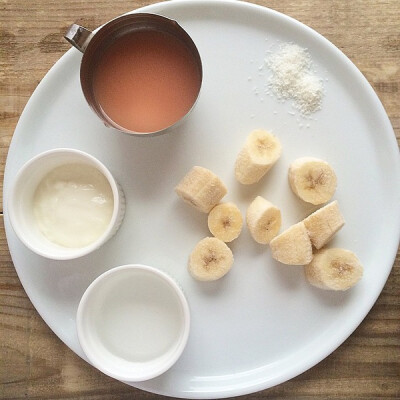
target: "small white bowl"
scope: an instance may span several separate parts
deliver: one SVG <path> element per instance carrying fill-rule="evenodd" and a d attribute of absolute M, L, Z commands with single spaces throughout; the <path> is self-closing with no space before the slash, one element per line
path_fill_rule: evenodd
<path fill-rule="evenodd" d="M 104 273 L 94 280 L 82 296 L 77 313 L 77 331 L 81 346 L 91 364 L 110 377 L 123 381 L 137 382 L 151 379 L 165 372 L 178 360 L 187 343 L 190 326 L 190 314 L 187 300 L 177 283 L 165 273 L 155 268 L 138 264 L 133 264 L 114 268 Z"/>
<path fill-rule="evenodd" d="M 57 148 L 39 154 L 24 164 L 17 174 L 11 188 L 8 200 L 8 211 L 11 224 L 17 236 L 28 248 L 39 255 L 50 259 L 61 260 L 74 259 L 88 254 L 97 249 L 114 235 L 122 222 L 125 210 L 125 198 L 122 190 L 108 169 L 96 158 L 80 150 L 64 148 Z M 104 175 L 110 185 L 113 196 L 113 211 L 108 227 L 95 241 L 83 247 L 65 247 L 48 240 L 40 231 L 33 212 L 33 200 L 36 189 L 44 177 L 55 168 L 63 165 L 75 163 L 84 164 L 94 167 Z"/>

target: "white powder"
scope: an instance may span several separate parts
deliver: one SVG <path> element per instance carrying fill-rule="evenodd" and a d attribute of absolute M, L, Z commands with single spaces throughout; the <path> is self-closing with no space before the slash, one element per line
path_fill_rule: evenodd
<path fill-rule="evenodd" d="M 286 43 L 281 46 L 279 51 L 265 59 L 266 64 L 270 69 L 272 73 L 269 79 L 269 86 L 274 94 L 280 99 L 293 99 L 294 105 L 302 114 L 307 115 L 312 113 L 320 109 L 323 95 L 323 86 L 322 79 L 318 78 L 312 71 L 312 61 L 310 56 L 306 49 L 294 44 Z"/>

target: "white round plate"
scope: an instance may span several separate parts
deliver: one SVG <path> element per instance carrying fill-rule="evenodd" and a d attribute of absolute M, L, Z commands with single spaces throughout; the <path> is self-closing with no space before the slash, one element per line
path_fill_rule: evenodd
<path fill-rule="evenodd" d="M 393 131 L 383 107 L 365 78 L 341 52 L 319 34 L 295 20 L 266 8 L 235 1 L 199 1 L 168 2 L 145 7 L 142 11 L 154 12 L 176 19 L 189 33 L 198 46 L 204 65 L 204 84 L 196 108 L 183 125 L 166 135 L 150 138 L 131 137 L 104 127 L 86 104 L 79 83 L 80 53 L 74 49 L 67 52 L 45 77 L 30 99 L 17 126 L 10 149 L 5 172 L 4 197 L 6 205 L 10 185 L 22 164 L 39 152 L 56 147 L 72 147 L 91 153 L 107 166 L 124 188 L 127 202 L 126 216 L 117 235 L 98 251 L 81 259 L 64 262 L 50 261 L 33 254 L 18 241 L 10 226 L 5 205 L 5 225 L 10 251 L 18 274 L 30 299 L 47 324 L 75 352 L 85 359 L 77 339 L 75 316 L 80 298 L 90 283 L 103 272 L 118 265 L 138 263 L 156 266 L 174 276 L 185 291 L 191 308 L 192 326 L 187 348 L 172 369 L 158 378 L 133 385 L 151 392 L 186 398 L 218 398 L 254 392 L 283 382 L 312 367 L 338 347 L 354 330 L 370 310 L 382 289 L 390 272 L 398 244 L 400 223 L 399 158 Z M 230 189 L 225 199 L 236 202 L 244 214 L 249 203 L 257 195 L 262 195 L 281 208 L 283 219 L 283 229 L 305 217 L 312 209 L 293 196 L 287 182 L 287 166 L 297 157 L 310 155 L 325 159 L 335 168 L 338 178 L 337 198 L 347 223 L 330 245 L 351 249 L 358 255 L 365 268 L 364 276 L 357 286 L 343 294 L 314 289 L 305 280 L 302 267 L 285 266 L 273 261 L 267 247 L 254 243 L 246 229 L 231 246 L 235 257 L 234 267 L 226 277 L 214 283 L 196 282 L 186 272 L 188 255 L 199 240 L 208 235 L 206 217 L 181 201 L 174 192 L 174 186 L 194 164 L 214 170 Z M 263 92 L 269 74 L 262 60 L 285 42 L 293 42 L 308 49 L 317 75 L 324 79 L 325 93 L 321 110 L 308 118 L 301 117 L 289 102 L 282 103 Z M 234 180 L 233 167 L 236 156 L 248 133 L 255 128 L 268 129 L 278 136 L 283 146 L 282 158 L 259 184 L 244 187 Z"/>

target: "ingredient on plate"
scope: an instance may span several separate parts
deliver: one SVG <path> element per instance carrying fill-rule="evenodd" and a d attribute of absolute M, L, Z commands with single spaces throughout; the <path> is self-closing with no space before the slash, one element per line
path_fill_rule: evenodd
<path fill-rule="evenodd" d="M 246 217 L 247 226 L 254 240 L 261 244 L 268 244 L 279 232 L 281 225 L 281 213 L 279 209 L 261 196 L 257 196 L 248 207 Z"/>
<path fill-rule="evenodd" d="M 218 238 L 212 237 L 208 237 L 201 240 L 195 247 L 190 255 L 188 268 L 191 275 L 196 279 L 200 281 L 213 281 L 219 279 L 228 273 L 232 266 L 234 261 L 232 252 L 226 244 Z"/>
<path fill-rule="evenodd" d="M 81 248 L 94 242 L 106 231 L 112 216 L 114 204 L 112 190 L 109 183 L 102 173 L 95 168 L 85 164 L 66 164 L 56 168 L 46 175 L 39 184 L 34 194 L 33 201 L 33 212 L 39 229 L 48 240 L 61 246 L 71 248 Z"/>
<path fill-rule="evenodd" d="M 207 213 L 226 195 L 227 189 L 218 176 L 208 169 L 198 166 L 194 166 L 184 177 L 175 188 L 176 193 L 186 202 L 202 212 Z"/>
<path fill-rule="evenodd" d="M 345 221 L 340 211 L 337 199 L 317 210 L 300 222 L 293 225 L 278 235 L 282 221 L 280 209 L 261 196 L 257 196 L 249 205 L 246 214 L 246 222 L 252 238 L 259 244 L 269 244 L 271 255 L 275 260 L 287 265 L 303 265 L 307 279 L 313 285 L 323 289 L 346 290 L 356 284 L 362 275 L 363 269 L 358 259 L 352 252 L 342 249 L 327 249 L 323 248 L 344 225 Z M 184 200 L 205 213 L 209 212 L 208 219 L 208 226 L 214 237 L 207 237 L 198 243 L 189 257 L 189 271 L 196 280 L 210 281 L 219 279 L 229 271 L 233 263 L 233 254 L 225 242 L 230 242 L 238 237 L 241 231 L 243 222 L 242 216 L 237 206 L 231 202 L 216 204 L 227 192 L 226 187 L 215 174 L 205 168 L 194 166 L 176 187 L 176 191 Z M 317 205 L 324 203 L 330 200 L 336 190 L 337 178 L 333 169 L 326 161 L 311 157 L 302 157 L 297 159 L 290 165 L 288 176 L 290 185 L 294 193 L 304 201 Z M 250 134 L 236 161 L 235 174 L 239 182 L 247 184 L 257 182 L 279 158 L 281 151 L 281 145 L 275 137 L 266 131 L 256 130 Z M 313 245 L 317 252 L 313 256 Z"/>
<path fill-rule="evenodd" d="M 337 248 L 331 248 L 329 249 L 321 249 L 315 254 L 311 263 L 305 266 L 305 273 L 306 277 L 311 284 L 319 288 L 329 290 L 347 290 L 356 284 L 361 278 L 363 274 L 363 268 L 359 260 L 355 254 L 348 250 Z"/>
<path fill-rule="evenodd" d="M 269 86 L 277 97 L 284 100 L 289 99 L 293 100 L 295 108 L 305 115 L 313 113 L 320 109 L 324 91 L 322 79 L 314 74 L 311 57 L 307 50 L 289 42 L 281 45 L 280 49 L 277 53 L 273 54 L 265 60 L 266 64 L 270 69 L 272 74 L 269 79 Z"/>
<path fill-rule="evenodd" d="M 173 35 L 149 29 L 135 29 L 124 35 L 105 49 L 104 53 L 97 62 L 94 74 L 94 94 L 96 101 L 104 112 L 113 122 L 122 127 L 139 133 L 159 131 L 173 124 L 183 117 L 191 108 L 197 97 L 201 83 L 201 74 L 195 59 L 189 47 L 184 42 Z"/>
<path fill-rule="evenodd" d="M 271 254 L 274 259 L 284 264 L 291 265 L 305 265 L 310 263 L 313 257 L 312 250 L 312 245 L 306 228 L 303 222 L 300 222 L 290 227 L 282 233 L 271 240 L 270 244 Z"/>
<path fill-rule="evenodd" d="M 302 157 L 297 159 L 290 165 L 288 175 L 290 186 L 294 193 L 301 199 L 306 202 L 316 205 L 323 204 L 331 199 L 337 187 L 337 180 L 336 175 L 333 169 L 326 161 L 311 157 Z"/>
<path fill-rule="evenodd" d="M 281 145 L 279 141 L 275 136 L 268 132 L 263 130 L 254 130 L 249 134 L 243 147 L 238 155 L 235 165 L 235 176 L 238 181 L 243 184 L 252 184 L 258 182 L 278 160 L 281 154 Z"/>
<path fill-rule="evenodd" d="M 303 220 L 304 223 L 311 241 L 313 245 L 316 249 L 320 249 L 333 238 L 334 235 L 342 228 L 345 223 L 345 221 L 339 209 L 338 202 L 335 200 L 316 211 Z"/>
<path fill-rule="evenodd" d="M 210 212 L 208 216 L 208 226 L 211 233 L 217 238 L 225 242 L 231 242 L 239 236 L 242 229 L 243 221 L 241 213 L 239 209 L 234 203 L 229 202 L 227 203 L 221 203 L 215 206 Z"/>

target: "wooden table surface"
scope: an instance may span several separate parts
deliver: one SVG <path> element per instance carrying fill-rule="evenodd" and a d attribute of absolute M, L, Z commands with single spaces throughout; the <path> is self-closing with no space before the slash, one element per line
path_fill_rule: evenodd
<path fill-rule="evenodd" d="M 3 227 L 0 228 L 0 399 L 7 399 L 149 399 L 157 396 L 136 389 L 107 377 L 83 361 L 64 345 L 46 325 L 33 307 L 20 283 L 11 260 Z M 51 0 L 0 0 L 0 174 L 3 175 L 8 148 L 16 125 L 26 103 L 37 85 L 54 63 L 70 46 L 61 38 L 71 22 L 77 22 L 92 29 L 117 15 L 154 2 L 150 1 L 111 0 L 73 0 L 60 2 Z M 240 397 L 244 399 L 319 399 L 323 398 L 364 399 L 400 398 L 400 258 L 398 254 L 390 276 L 380 297 L 366 318 L 345 343 L 318 365 L 292 380 L 265 391 Z M 390 118 L 399 142 L 400 136 L 400 0 L 261 0 L 253 2 L 282 12 L 299 20 L 325 36 L 347 55 L 364 74 L 379 96 Z"/>

